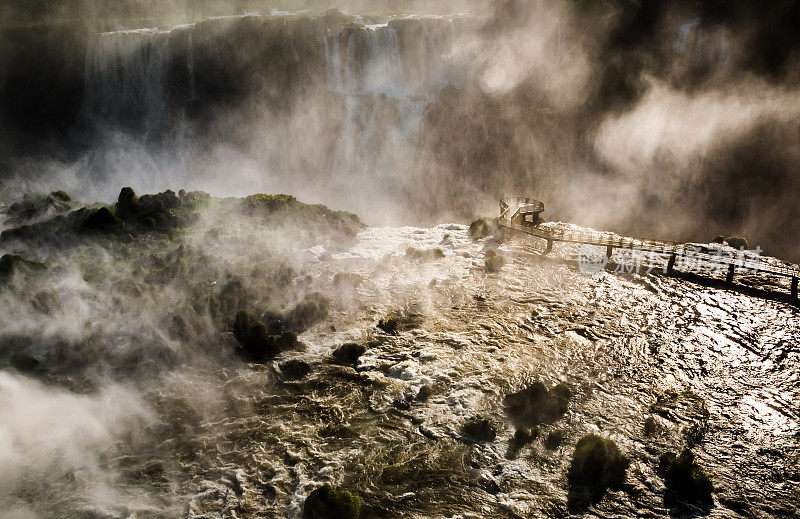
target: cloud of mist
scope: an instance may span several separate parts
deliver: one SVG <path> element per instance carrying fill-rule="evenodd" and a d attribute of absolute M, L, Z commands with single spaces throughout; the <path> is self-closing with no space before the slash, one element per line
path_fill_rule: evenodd
<path fill-rule="evenodd" d="M 0 508 L 6 510 L 4 517 L 36 517 L 41 513 L 48 516 L 51 511 L 39 510 L 35 502 L 42 497 L 34 494 L 49 485 L 73 485 L 86 506 L 101 510 L 118 506 L 123 499 L 114 486 L 115 474 L 105 467 L 105 458 L 115 455 L 117 443 L 123 438 L 131 438 L 142 433 L 144 428 L 155 421 L 154 416 L 136 392 L 113 383 L 94 395 L 78 395 L 60 389 L 47 387 L 35 381 L 6 372 L 0 372 L 0 413 L 4 417 L 0 426 L 0 463 L 4 467 L 0 474 Z M 27 504 L 21 499 L 23 495 L 33 499 L 34 505 Z"/>

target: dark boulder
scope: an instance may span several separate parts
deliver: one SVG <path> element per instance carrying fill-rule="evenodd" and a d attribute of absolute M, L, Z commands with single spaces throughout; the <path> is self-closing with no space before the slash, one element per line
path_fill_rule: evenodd
<path fill-rule="evenodd" d="M 362 345 L 354 343 L 345 343 L 334 351 L 332 355 L 334 361 L 340 364 L 353 365 L 357 363 L 360 356 L 366 352 L 366 347 Z"/>
<path fill-rule="evenodd" d="M 295 380 L 305 377 L 311 370 L 311 366 L 306 362 L 299 359 L 292 359 L 279 365 L 280 370 L 286 378 Z"/>
<path fill-rule="evenodd" d="M 95 231 L 106 232 L 118 232 L 125 229 L 125 223 L 118 217 L 107 207 L 102 207 L 89 214 L 84 223 L 85 228 Z"/>
<path fill-rule="evenodd" d="M 473 221 L 470 225 L 468 230 L 470 237 L 474 240 L 479 240 L 484 238 L 490 235 L 492 231 L 488 221 L 484 218 L 480 218 Z"/>
<path fill-rule="evenodd" d="M 465 436 L 479 442 L 491 442 L 495 440 L 496 436 L 496 431 L 494 427 L 487 419 L 480 418 L 476 418 L 470 420 L 464 424 L 462 431 Z"/>

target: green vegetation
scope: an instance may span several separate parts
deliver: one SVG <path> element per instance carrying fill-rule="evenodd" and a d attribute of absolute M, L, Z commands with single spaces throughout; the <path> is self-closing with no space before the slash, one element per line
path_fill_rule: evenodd
<path fill-rule="evenodd" d="M 241 345 L 245 356 L 254 361 L 262 362 L 271 358 L 280 353 L 281 348 L 276 337 L 269 335 L 265 324 L 244 311 L 239 311 L 236 315 L 234 327 L 234 336 Z"/>
<path fill-rule="evenodd" d="M 660 458 L 658 472 L 663 477 L 668 491 L 675 497 L 681 500 L 696 504 L 707 505 L 713 503 L 712 494 L 714 490 L 713 482 L 701 466 L 696 463 L 694 454 L 686 448 L 679 456 L 672 452 L 663 454 Z"/>
<path fill-rule="evenodd" d="M 303 519 L 358 519 L 361 515 L 361 504 L 359 499 L 348 492 L 339 488 L 326 484 L 312 491 L 306 499 L 303 508 Z"/>
<path fill-rule="evenodd" d="M 570 508 L 580 508 L 599 500 L 608 488 L 619 488 L 625 480 L 625 473 L 630 463 L 627 457 L 623 455 L 617 446 L 612 440 L 606 439 L 594 434 L 590 434 L 583 437 L 577 442 L 568 473 L 568 479 L 571 486 L 569 499 Z"/>
<path fill-rule="evenodd" d="M 541 382 L 536 382 L 521 391 L 507 395 L 503 402 L 507 412 L 512 419 L 522 425 L 529 426 L 553 422 L 563 415 L 567 410 L 569 401 L 571 397 L 571 390 L 564 384 L 558 384 L 550 390 Z"/>

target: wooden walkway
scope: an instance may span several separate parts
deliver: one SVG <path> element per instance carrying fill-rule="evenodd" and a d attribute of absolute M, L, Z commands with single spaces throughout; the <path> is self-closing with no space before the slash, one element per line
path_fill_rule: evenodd
<path fill-rule="evenodd" d="M 512 220 L 514 204 L 523 199 L 508 198 L 501 201 L 501 215 L 497 222 L 505 230 L 514 231 L 546 240 L 546 246 L 542 253 L 547 256 L 552 250 L 554 242 L 559 242 L 606 247 L 606 258 L 610 260 L 615 249 L 623 249 L 641 254 L 646 260 L 646 267 L 655 267 L 655 263 L 659 260 L 665 265 L 663 269 L 665 274 L 676 274 L 676 264 L 692 262 L 707 268 L 720 269 L 727 272 L 726 283 L 733 284 L 736 274 L 744 273 L 757 276 L 769 275 L 789 279 L 789 294 L 792 300 L 798 300 L 798 282 L 800 271 L 797 267 L 776 264 L 773 260 L 761 256 L 753 252 L 733 249 L 711 248 L 702 245 L 667 241 L 647 240 L 621 236 L 612 233 L 581 229 L 568 229 L 542 224 L 519 223 Z"/>

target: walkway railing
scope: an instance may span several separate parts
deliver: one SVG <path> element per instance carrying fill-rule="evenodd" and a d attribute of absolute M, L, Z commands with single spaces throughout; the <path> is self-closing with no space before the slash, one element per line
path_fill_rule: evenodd
<path fill-rule="evenodd" d="M 698 245 L 677 242 L 639 239 L 617 235 L 613 233 L 588 230 L 575 230 L 541 224 L 537 225 L 524 225 L 511 221 L 512 214 L 508 211 L 508 204 L 501 203 L 501 216 L 497 221 L 502 228 L 519 232 L 546 240 L 547 244 L 542 254 L 546 255 L 552 252 L 553 242 L 561 242 L 606 247 L 606 255 L 609 260 L 615 249 L 625 249 L 649 254 L 651 261 L 653 255 L 660 256 L 666 263 L 665 273 L 672 274 L 677 260 L 682 259 L 701 263 L 706 266 L 727 269 L 726 283 L 733 283 L 736 272 L 748 271 L 752 274 L 768 274 L 790 279 L 790 294 L 793 299 L 798 299 L 798 282 L 800 271 L 795 267 L 775 264 L 751 251 L 739 250 L 714 250 Z"/>

